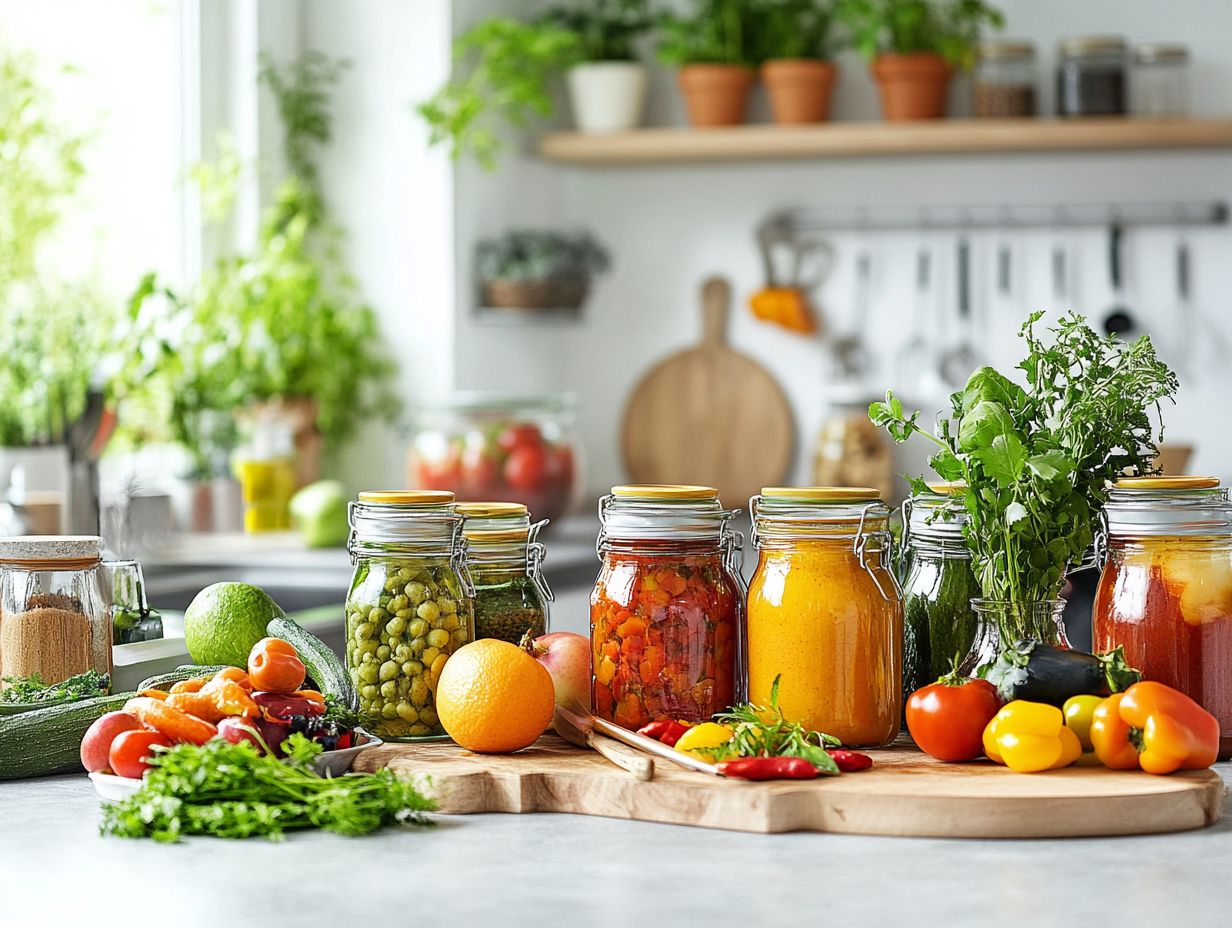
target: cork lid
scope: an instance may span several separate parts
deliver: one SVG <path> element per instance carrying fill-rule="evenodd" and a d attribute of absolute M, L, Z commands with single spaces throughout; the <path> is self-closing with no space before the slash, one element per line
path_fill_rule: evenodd
<path fill-rule="evenodd" d="M 101 539 L 97 536 L 24 535 L 0 538 L 0 563 L 34 568 L 53 569 L 58 565 L 68 569 L 90 566 L 100 559 Z"/>

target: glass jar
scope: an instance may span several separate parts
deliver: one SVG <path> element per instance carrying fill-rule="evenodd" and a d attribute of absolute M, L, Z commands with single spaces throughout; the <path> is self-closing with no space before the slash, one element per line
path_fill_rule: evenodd
<path fill-rule="evenodd" d="M 580 485 L 580 444 L 575 433 L 576 399 L 570 394 L 512 397 L 494 394 L 468 393 L 443 403 L 418 407 L 411 412 L 413 436 L 408 455 L 409 486 L 417 488 L 455 491 L 459 500 L 520 502 L 542 519 L 557 520 L 573 506 Z"/>
<path fill-rule="evenodd" d="M 474 639 L 473 588 L 465 564 L 466 544 L 461 531 L 462 517 L 453 510 L 453 494 L 439 491 L 364 492 L 349 506 L 350 536 L 348 546 L 355 568 L 346 603 L 346 662 L 358 695 L 361 724 L 385 740 L 408 741 L 446 737 L 437 715 L 434 698 L 436 684 L 450 654 Z"/>
<path fill-rule="evenodd" d="M 1134 116 L 1177 117 L 1186 115 L 1188 111 L 1188 79 L 1190 60 L 1188 48 L 1184 45 L 1171 43 L 1140 44 L 1135 48 L 1131 76 L 1130 97 Z"/>
<path fill-rule="evenodd" d="M 977 52 L 977 59 L 973 73 L 973 115 L 978 118 L 1007 118 L 1028 117 L 1036 115 L 1036 93 L 1037 71 L 1035 46 L 1029 42 L 1002 40 L 980 42 Z"/>
<path fill-rule="evenodd" d="M 111 577 L 110 616 L 112 632 L 112 643 L 118 645 L 161 639 L 164 634 L 162 618 L 159 612 L 150 608 L 146 597 L 143 573 L 140 563 L 135 560 L 108 561 L 105 565 Z"/>
<path fill-rule="evenodd" d="M 1102 569 L 1093 607 L 1092 627 L 1093 649 L 1102 652 L 1123 645 L 1126 660 L 1148 678 L 1183 691 L 1218 718 L 1221 730 L 1221 759 L 1232 754 L 1232 677 L 1228 663 L 1232 650 L 1232 502 L 1215 477 L 1149 477 L 1123 479 L 1114 486 L 1102 515 L 1104 525 L 1097 542 Z"/>
<path fill-rule="evenodd" d="M 896 476 L 893 447 L 886 434 L 868 419 L 868 396 L 861 392 L 854 401 L 843 400 L 836 402 L 819 429 L 815 445 L 812 478 L 818 485 L 857 485 L 874 487 L 887 497 L 894 492 L 901 483 Z"/>
<path fill-rule="evenodd" d="M 966 486 L 958 483 L 929 483 L 930 493 L 920 493 L 905 501 L 902 507 L 903 536 L 900 550 L 905 566 L 903 573 L 904 655 L 903 664 L 904 694 L 909 694 L 963 664 L 978 639 L 979 623 L 970 601 L 981 595 L 962 530 L 968 518 L 960 500 L 948 505 Z"/>
<path fill-rule="evenodd" d="M 744 593 L 738 564 L 743 539 L 729 528 L 735 511 L 723 509 L 716 490 L 706 486 L 618 486 L 598 504 L 601 527 L 596 548 L 603 563 L 590 600 L 592 651 L 592 705 L 595 715 L 633 730 L 659 718 L 699 722 L 743 699 L 741 679 Z"/>
<path fill-rule="evenodd" d="M 111 623 L 99 578 L 100 540 L 97 536 L 14 536 L 0 539 L 0 677 L 22 678 L 37 674 L 45 684 L 53 684 L 92 669 L 104 674 L 111 672 Z"/>
<path fill-rule="evenodd" d="M 546 548 L 535 539 L 545 522 L 531 524 L 527 508 L 520 503 L 458 503 L 454 510 L 464 517 L 463 533 L 467 543 L 466 562 L 475 588 L 474 609 L 476 638 L 498 638 L 518 645 L 528 633 L 534 638 L 548 633 L 549 603 L 554 599 L 541 570 Z"/>
<path fill-rule="evenodd" d="M 747 647 L 749 700 L 767 705 L 777 679 L 780 706 L 786 717 L 855 746 L 877 746 L 895 738 L 901 722 L 903 617 L 898 584 L 890 568 L 892 549 L 888 525 L 889 511 L 874 488 L 816 487 L 812 488 L 766 488 L 750 504 L 759 559 L 749 590 Z"/>
<path fill-rule="evenodd" d="M 1127 47 L 1124 39 L 1114 36 L 1089 36 L 1063 39 L 1060 45 L 1057 72 L 1057 116 L 1068 117 L 1113 116 L 1126 114 Z"/>

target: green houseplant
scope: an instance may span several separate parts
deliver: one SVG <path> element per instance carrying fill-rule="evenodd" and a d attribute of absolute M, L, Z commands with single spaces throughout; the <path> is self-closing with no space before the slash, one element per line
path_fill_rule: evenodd
<path fill-rule="evenodd" d="M 878 84 L 884 119 L 903 120 L 937 118 L 943 116 L 950 80 L 954 69 L 967 69 L 972 62 L 976 42 L 983 27 L 1000 28 L 1005 20 L 1000 11 L 981 0 L 841 0 L 840 15 L 850 31 L 856 48 L 871 63 L 873 75 Z"/>
<path fill-rule="evenodd" d="M 760 16 L 757 3 L 750 0 L 692 0 L 689 15 L 666 12 L 660 16 L 658 54 L 663 63 L 678 67 L 678 83 L 684 96 L 690 123 L 697 127 L 730 125 L 743 123 L 758 61 L 756 38 Z"/>
<path fill-rule="evenodd" d="M 545 309 L 578 309 L 584 303 L 592 277 L 609 269 L 610 259 L 607 250 L 588 232 L 574 234 L 551 231 L 513 230 L 501 236 L 481 241 L 476 247 L 476 272 L 481 284 L 483 305 L 496 308 Z"/>
<path fill-rule="evenodd" d="M 757 40 L 762 79 L 767 88 L 775 121 L 784 124 L 821 122 L 828 118 L 832 91 L 837 68 L 831 59 L 839 44 L 835 39 L 836 3 L 831 0 L 761 0 Z"/>

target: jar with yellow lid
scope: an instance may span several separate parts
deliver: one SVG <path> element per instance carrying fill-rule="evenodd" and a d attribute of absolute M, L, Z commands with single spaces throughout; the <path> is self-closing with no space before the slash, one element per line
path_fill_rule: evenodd
<path fill-rule="evenodd" d="M 767 705 L 776 679 L 780 707 L 786 717 L 856 747 L 888 744 L 900 730 L 902 694 L 903 618 L 898 584 L 891 569 L 892 544 L 888 525 L 889 511 L 874 488 L 814 487 L 810 488 L 767 488 L 749 502 L 759 562 L 749 587 L 747 640 L 749 700 Z"/>
<path fill-rule="evenodd" d="M 346 663 L 359 698 L 359 713 L 363 726 L 386 740 L 403 741 L 446 737 L 435 708 L 434 692 L 441 672 L 452 652 L 474 639 L 473 587 L 465 562 L 466 543 L 462 531 L 463 517 L 455 511 L 453 494 L 445 491 L 366 492 L 349 505 L 350 532 L 348 548 L 356 568 L 346 602 Z"/>
<path fill-rule="evenodd" d="M 618 486 L 598 504 L 601 528 L 596 547 L 602 564 L 590 601 L 592 649 L 592 704 L 595 715 L 633 730 L 660 718 L 699 723 L 743 698 L 741 679 L 744 592 L 739 567 L 742 538 L 729 527 L 736 511 L 724 509 L 714 488 L 676 485 L 662 486 Z"/>
<path fill-rule="evenodd" d="M 536 538 L 547 520 L 532 523 L 526 506 L 518 503 L 478 502 L 457 504 L 456 511 L 464 517 L 463 532 L 467 542 L 466 562 L 475 587 L 474 608 L 476 638 L 498 638 L 518 645 L 527 634 L 534 638 L 548 633 L 549 604 L 554 598 L 541 571 L 546 549 Z"/>
<path fill-rule="evenodd" d="M 1101 573 L 1096 592 L 1092 623 L 1094 651 L 1104 651 L 1123 645 L 1127 662 L 1142 671 L 1146 679 L 1158 681 L 1186 693 L 1219 719 L 1221 731 L 1221 759 L 1232 755 L 1232 674 L 1227 663 L 1232 652 L 1232 499 L 1216 477 L 1184 477 L 1124 478 L 1114 486 L 1101 515 L 1102 526 L 1096 540 Z"/>

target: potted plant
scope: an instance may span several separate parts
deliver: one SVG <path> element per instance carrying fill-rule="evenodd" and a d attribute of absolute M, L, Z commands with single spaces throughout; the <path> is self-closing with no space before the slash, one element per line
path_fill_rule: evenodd
<path fill-rule="evenodd" d="M 985 25 L 1000 28 L 1004 21 L 1001 12 L 980 0 L 842 0 L 840 14 L 850 30 L 857 50 L 871 62 L 873 75 L 878 85 L 884 118 L 891 121 L 940 118 L 944 115 L 949 85 L 954 69 L 965 69 L 970 66 L 981 27 Z"/>
<path fill-rule="evenodd" d="M 750 91 L 754 83 L 756 59 L 755 41 L 758 13 L 756 5 L 748 0 L 692 0 L 692 15 L 682 16 L 671 12 L 663 14 L 660 24 L 659 56 L 664 62 L 678 67 L 678 82 L 684 96 L 690 123 L 697 128 L 738 124 L 744 121 Z"/>
<path fill-rule="evenodd" d="M 607 270 L 611 262 L 606 249 L 589 233 L 563 233 L 551 231 L 515 230 L 498 237 L 481 241 L 476 248 L 476 267 L 484 305 L 493 308 L 518 309 L 578 309 L 584 304 L 592 277 Z"/>
<path fill-rule="evenodd" d="M 835 4 L 829 0 L 763 0 L 759 19 L 758 44 L 761 50 L 758 56 L 763 62 L 760 73 L 768 92 L 774 121 L 781 124 L 820 123 L 828 118 L 836 68 L 831 58 L 836 48 L 832 35 L 835 22 Z"/>

